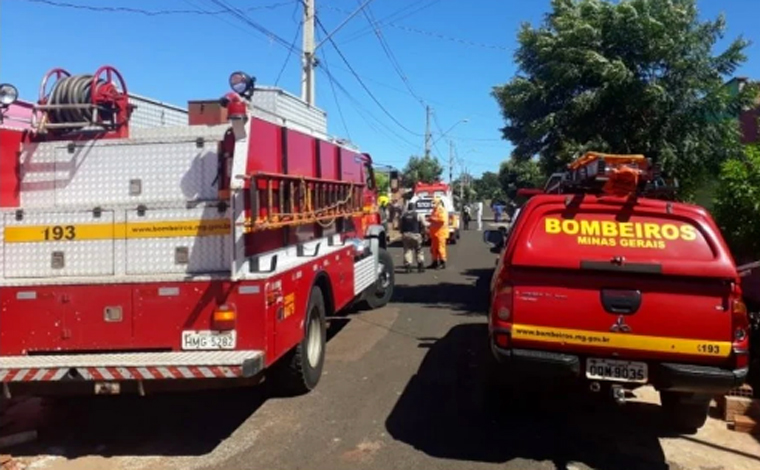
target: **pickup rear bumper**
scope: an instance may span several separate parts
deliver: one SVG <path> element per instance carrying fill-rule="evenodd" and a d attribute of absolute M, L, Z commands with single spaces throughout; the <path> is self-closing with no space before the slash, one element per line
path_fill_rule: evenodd
<path fill-rule="evenodd" d="M 0 357 L 0 382 L 5 384 L 34 382 L 75 381 L 123 381 L 201 379 L 251 378 L 264 368 L 264 353 L 260 351 L 251 351 L 217 351 L 114 353 L 70 355 L 19 356 Z"/>
<path fill-rule="evenodd" d="M 649 383 L 659 390 L 680 392 L 720 394 L 742 385 L 746 380 L 748 368 L 733 370 L 716 367 L 664 362 L 648 362 L 649 374 Z M 586 378 L 582 368 L 584 357 L 576 355 L 545 351 L 522 349 L 502 349 L 491 342 L 493 354 L 499 362 L 507 365 L 517 373 L 524 373 L 532 377 L 577 378 Z"/>

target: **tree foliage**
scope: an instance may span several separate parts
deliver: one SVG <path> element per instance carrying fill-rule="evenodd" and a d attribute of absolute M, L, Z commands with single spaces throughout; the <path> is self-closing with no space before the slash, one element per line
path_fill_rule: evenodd
<path fill-rule="evenodd" d="M 482 174 L 481 177 L 473 182 L 473 187 L 477 195 L 477 198 L 481 200 L 490 200 L 502 198 L 504 196 L 502 192 L 501 184 L 497 173 L 487 171 Z"/>
<path fill-rule="evenodd" d="M 683 189 L 693 188 L 706 174 L 716 174 L 722 161 L 739 152 L 737 123 L 725 116 L 735 116 L 750 99 L 750 89 L 733 96 L 723 85 L 725 81 L 746 59 L 744 52 L 749 43 L 740 37 L 730 43 L 724 51 L 714 55 L 713 49 L 727 26 L 722 15 L 713 21 L 700 21 L 695 0 L 622 0 L 615 2 L 599 0 L 552 0 L 552 9 L 540 26 L 523 25 L 518 35 L 519 47 L 514 56 L 520 71 L 505 85 L 495 87 L 493 93 L 501 108 L 506 125 L 502 130 L 504 137 L 515 145 L 515 157 L 524 160 L 539 155 L 545 172 L 551 173 L 586 149 L 619 153 L 641 153 L 662 163 L 666 171 L 679 178 Z"/>
<path fill-rule="evenodd" d="M 515 199 L 517 194 L 517 190 L 521 188 L 531 188 L 542 187 L 546 179 L 537 161 L 532 159 L 528 160 L 523 160 L 512 158 L 501 163 L 498 177 L 501 188 L 505 195 L 511 199 Z"/>
<path fill-rule="evenodd" d="M 760 260 L 760 146 L 754 145 L 746 148 L 744 157 L 728 159 L 722 166 L 717 187 L 715 203 L 713 213 L 732 251 L 738 262 Z"/>
<path fill-rule="evenodd" d="M 380 193 L 387 193 L 390 189 L 390 177 L 388 173 L 375 171 L 375 179 L 377 187 Z"/>
<path fill-rule="evenodd" d="M 411 156 L 405 167 L 402 171 L 402 184 L 406 187 L 411 187 L 418 182 L 433 183 L 440 181 L 444 170 L 439 161 L 433 157 L 417 156 Z"/>

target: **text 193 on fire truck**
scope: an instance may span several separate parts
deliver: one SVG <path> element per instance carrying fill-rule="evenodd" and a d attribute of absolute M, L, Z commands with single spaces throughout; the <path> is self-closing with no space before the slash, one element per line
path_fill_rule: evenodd
<path fill-rule="evenodd" d="M 325 357 L 326 319 L 356 303 L 377 309 L 388 302 L 393 292 L 393 268 L 377 209 L 375 180 L 370 156 L 327 136 L 325 130 L 277 113 L 277 106 L 289 105 L 293 116 L 323 113 L 279 89 L 255 87 L 255 79 L 239 71 L 230 76 L 231 91 L 221 99 L 190 108 L 190 126 L 130 129 L 127 87 L 118 71 L 106 65 L 92 75 L 73 75 L 56 68 L 44 77 L 30 130 L 0 127 L 0 244 L 0 304 L 0 378 L 6 398 L 16 393 L 49 394 L 71 389 L 106 394 L 134 392 L 223 381 L 229 384 L 254 383 L 265 377 L 292 394 L 314 389 L 320 378 Z"/>

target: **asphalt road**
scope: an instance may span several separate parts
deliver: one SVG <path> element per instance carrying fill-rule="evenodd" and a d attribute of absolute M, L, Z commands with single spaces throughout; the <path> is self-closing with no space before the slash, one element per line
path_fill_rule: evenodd
<path fill-rule="evenodd" d="M 487 287 L 495 257 L 482 243 L 480 232 L 468 231 L 458 245 L 451 247 L 447 270 L 409 274 L 397 273 L 394 300 L 386 309 L 352 314 L 332 321 L 323 378 L 315 392 L 297 398 L 269 398 L 265 388 L 86 401 L 81 407 L 49 405 L 39 441 L 14 455 L 60 455 L 34 467 L 58 469 L 160 468 L 205 469 L 379 469 L 569 469 L 682 468 L 675 464 L 668 465 L 659 438 L 666 435 L 659 421 L 658 406 L 633 402 L 620 409 L 589 400 L 564 387 L 518 388 L 509 392 L 492 384 L 484 311 Z M 397 264 L 401 265 L 401 249 L 391 248 Z"/>

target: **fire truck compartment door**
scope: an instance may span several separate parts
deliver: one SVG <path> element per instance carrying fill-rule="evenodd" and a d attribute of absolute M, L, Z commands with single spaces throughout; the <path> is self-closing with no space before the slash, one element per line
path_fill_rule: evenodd
<path fill-rule="evenodd" d="M 211 273 L 231 270 L 232 250 L 230 209 L 221 212 L 215 205 L 190 208 L 148 209 L 142 215 L 135 210 L 128 211 L 126 217 L 126 273 L 130 275 L 174 273 Z"/>
<path fill-rule="evenodd" d="M 3 218 L 2 251 L 2 264 L 5 278 L 41 278 L 83 276 L 101 276 L 114 274 L 114 212 L 104 210 L 99 212 L 90 211 L 68 212 L 30 212 L 5 214 Z"/>

